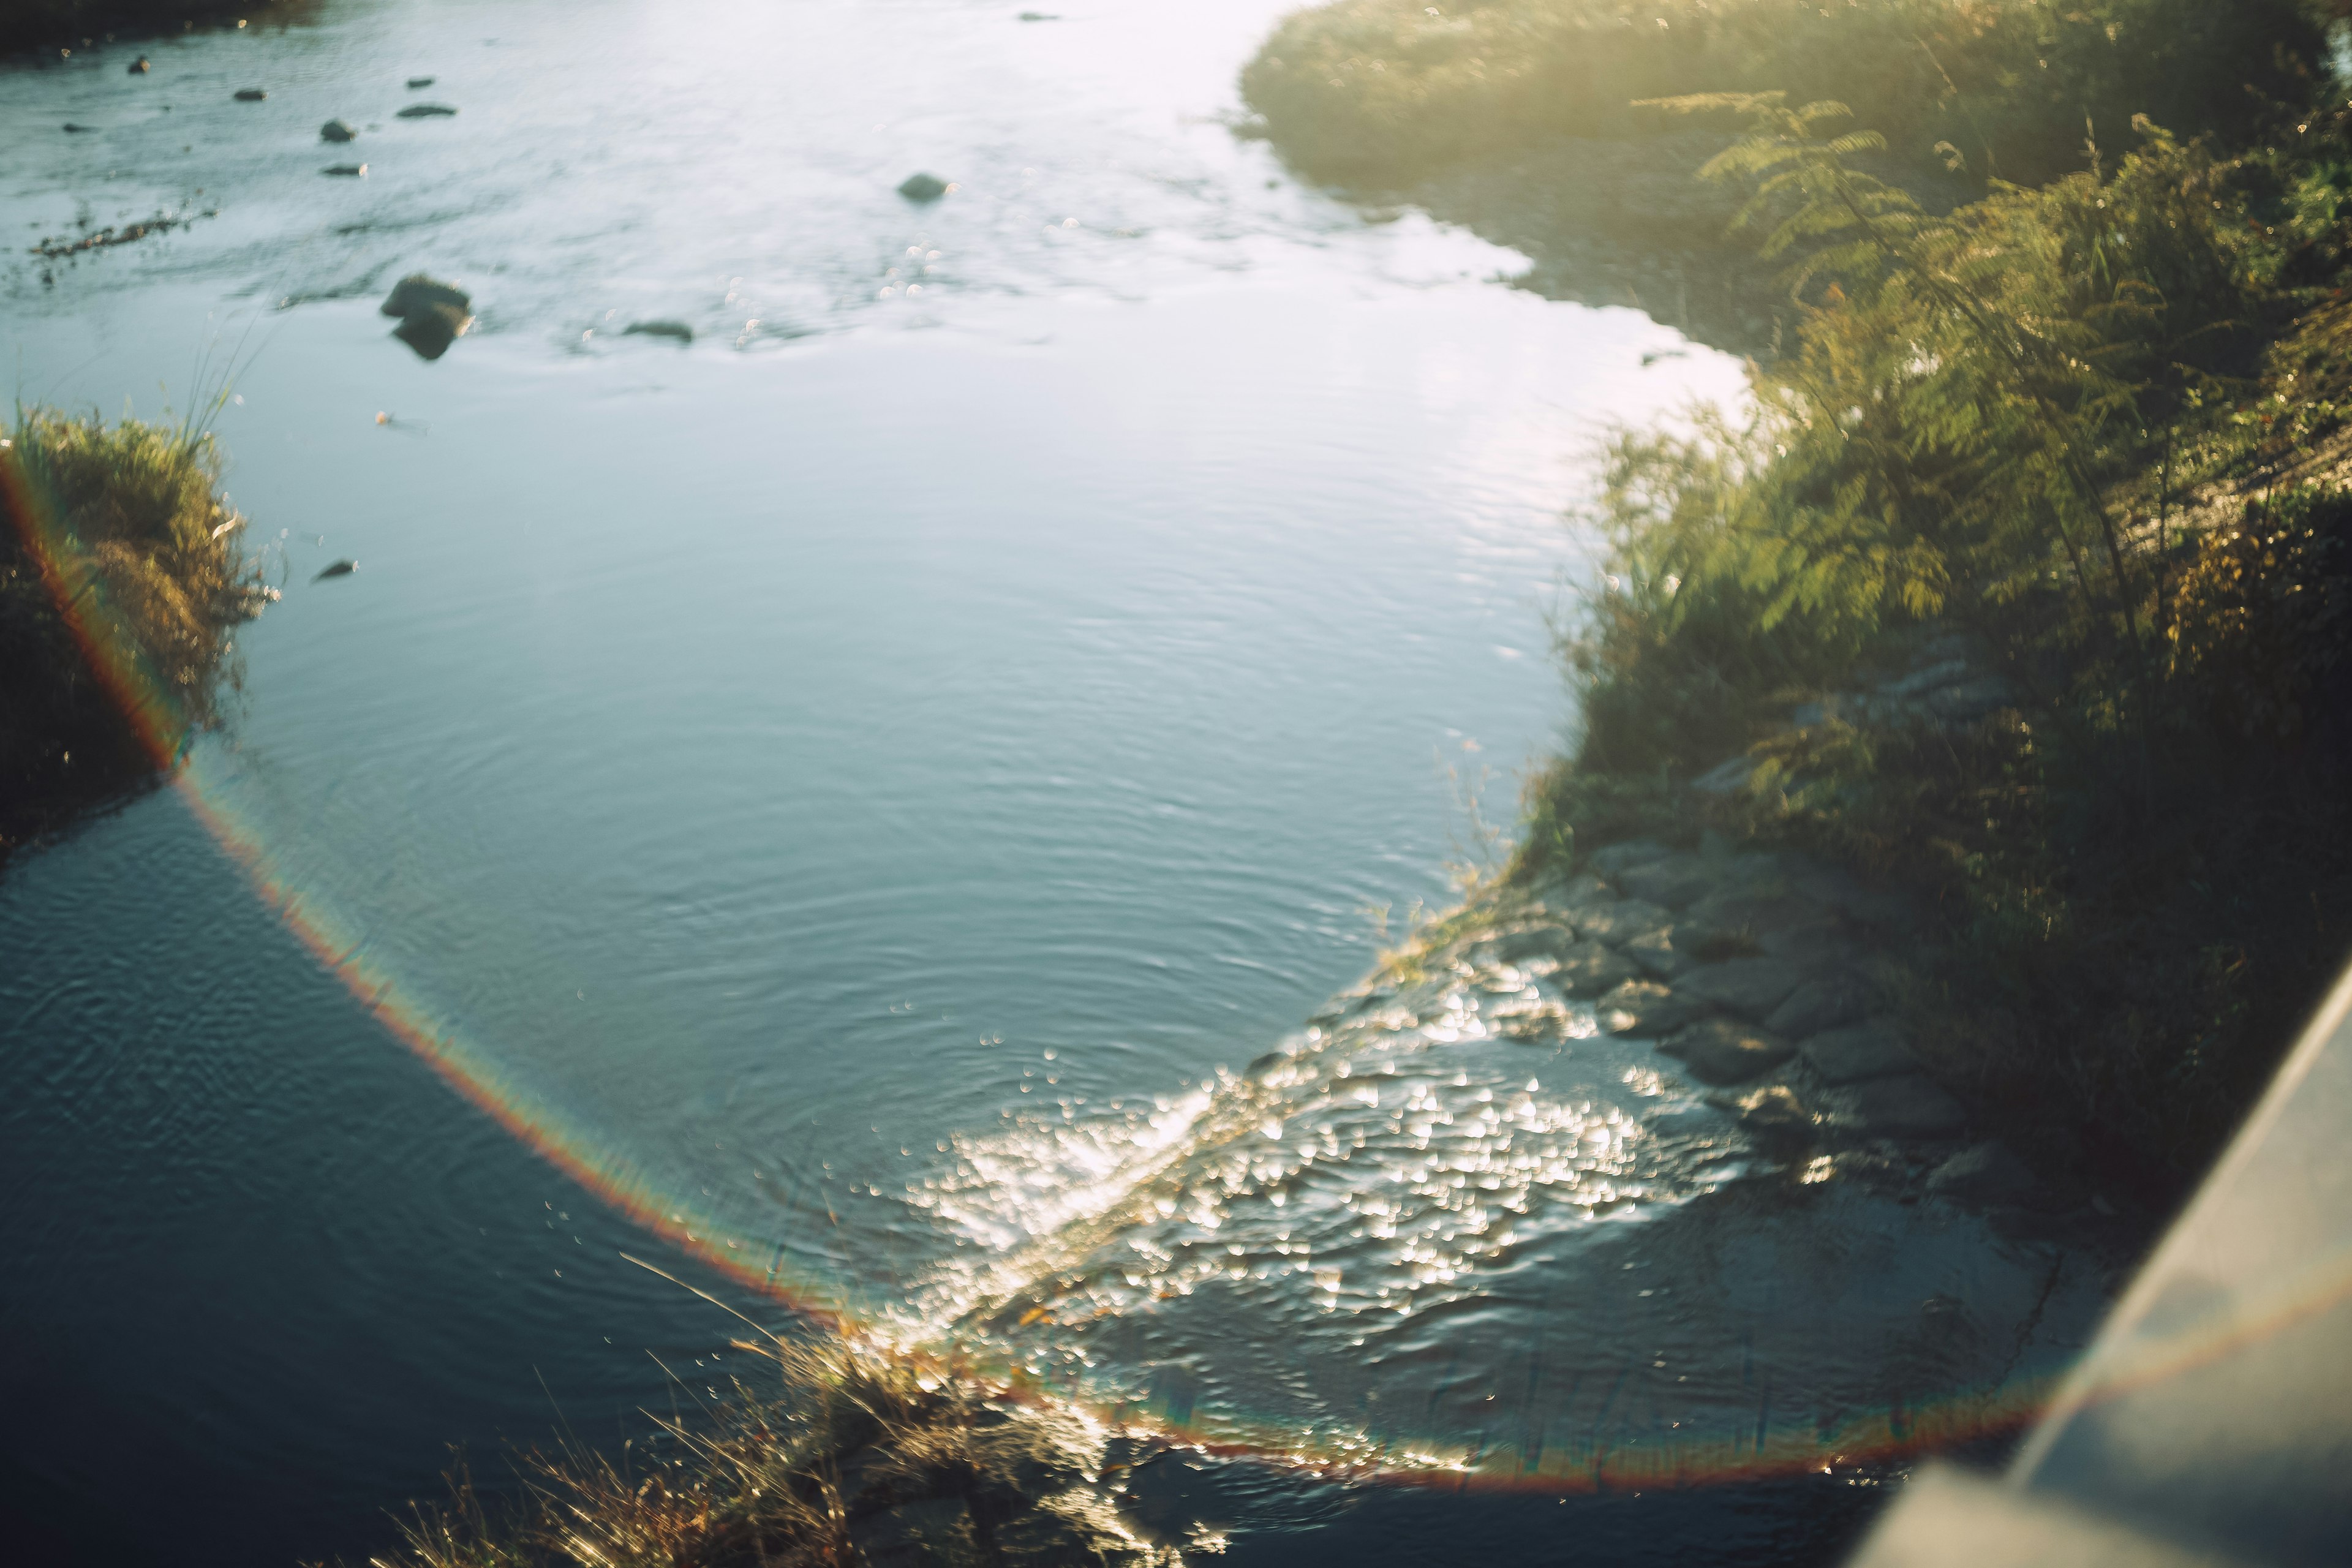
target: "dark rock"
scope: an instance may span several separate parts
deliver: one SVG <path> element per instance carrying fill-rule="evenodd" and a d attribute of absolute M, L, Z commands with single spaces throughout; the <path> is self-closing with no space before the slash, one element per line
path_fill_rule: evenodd
<path fill-rule="evenodd" d="M 919 173 L 908 177 L 897 187 L 898 195 L 908 200 L 919 203 L 927 203 L 937 200 L 948 193 L 950 184 L 927 173 Z"/>
<path fill-rule="evenodd" d="M 1697 966 L 1684 975 L 1678 983 L 1686 993 L 1759 1022 L 1769 1016 L 1792 994 L 1804 978 L 1795 967 L 1780 960 L 1769 958 L 1739 958 Z"/>
<path fill-rule="evenodd" d="M 459 113 L 456 108 L 439 104 L 424 103 L 406 106 L 396 112 L 396 117 L 404 119 L 417 119 L 437 117 L 451 117 Z"/>
<path fill-rule="evenodd" d="M 1706 1003 L 1679 994 L 1664 984 L 1647 980 L 1629 980 L 1605 993 L 1594 1006 L 1601 1026 L 1609 1033 L 1657 1037 L 1671 1035 L 1701 1018 L 1710 1010 Z"/>
<path fill-rule="evenodd" d="M 692 328 L 687 323 L 671 320 L 656 320 L 633 322 L 624 330 L 624 335 L 649 335 L 672 339 L 683 342 L 690 343 L 695 336 Z"/>
<path fill-rule="evenodd" d="M 1629 898 L 1646 900 L 1671 909 L 1679 909 L 1708 891 L 1716 883 L 1712 868 L 1700 857 L 1677 852 L 1631 868 L 1619 875 L 1619 886 Z"/>
<path fill-rule="evenodd" d="M 417 272 L 400 280 L 381 306 L 382 314 L 400 318 L 402 323 L 393 333 L 427 361 L 438 359 L 472 324 L 469 296 L 455 287 Z"/>
<path fill-rule="evenodd" d="M 83 133 L 93 132 L 100 128 L 79 124 L 74 122 L 66 122 L 63 126 L 64 132 L 68 133 Z"/>
<path fill-rule="evenodd" d="M 1822 1103 L 1831 1126 L 1863 1137 L 1937 1138 L 1957 1135 L 1967 1124 L 1966 1111 L 1959 1102 L 1923 1076 L 1915 1074 L 1870 1079 L 1824 1092 Z"/>
<path fill-rule="evenodd" d="M 312 580 L 315 582 L 351 574 L 357 570 L 358 563 L 350 559 L 338 559 L 318 573 Z"/>
<path fill-rule="evenodd" d="M 1827 1083 L 1845 1084 L 1915 1072 L 1918 1065 L 1899 1031 L 1890 1020 L 1881 1017 L 1826 1031 L 1806 1040 L 1801 1047 L 1808 1065 Z"/>
<path fill-rule="evenodd" d="M 1560 952 L 1553 981 L 1566 993 L 1591 996 L 1604 994 L 1624 982 L 1641 977 L 1639 970 L 1620 953 L 1599 942 L 1586 941 L 1573 943 Z"/>
<path fill-rule="evenodd" d="M 1675 1033 L 1659 1047 L 1663 1053 L 1684 1060 L 1696 1079 L 1711 1085 L 1725 1086 L 1747 1082 L 1787 1060 L 1794 1049 L 1788 1042 L 1759 1028 L 1727 1018 L 1707 1017 Z"/>
<path fill-rule="evenodd" d="M 364 176 L 368 172 L 368 165 L 364 163 L 341 163 L 324 167 L 320 173 L 328 175 L 352 177 Z"/>
<path fill-rule="evenodd" d="M 1732 1112 L 1743 1128 L 1770 1142 L 1785 1142 L 1809 1132 L 1812 1125 L 1812 1115 L 1790 1089 L 1784 1085 L 1770 1085 L 1729 1100 L 1723 1108 Z"/>
<path fill-rule="evenodd" d="M 321 139 L 331 142 L 342 143 L 353 141 L 359 133 L 356 128 L 341 119 L 333 119 L 324 123 L 320 130 Z"/>
<path fill-rule="evenodd" d="M 1622 951 L 1643 970 L 1661 980 L 1671 980 L 1690 968 L 1696 961 L 1678 948 L 1676 938 L 1679 928 L 1668 927 L 1643 933 L 1623 943 Z"/>
<path fill-rule="evenodd" d="M 1802 1039 L 1858 1022 L 1867 1016 L 1875 1000 L 1870 987 L 1849 974 L 1834 974 L 1803 983 L 1764 1020 L 1768 1027 L 1787 1037 Z"/>
<path fill-rule="evenodd" d="M 1660 906 L 1637 900 L 1622 900 L 1578 910 L 1570 917 L 1580 935 L 1601 941 L 1623 943 L 1642 935 L 1673 927 L 1673 913 Z"/>
<path fill-rule="evenodd" d="M 236 90 L 233 95 L 234 100 L 247 102 L 256 102 L 265 100 L 268 95 L 266 89 L 256 88 L 249 88 Z"/>
<path fill-rule="evenodd" d="M 141 56 L 127 67 L 127 74 L 148 74 L 151 70 L 151 64 L 146 57 Z"/>
<path fill-rule="evenodd" d="M 2021 1159 L 2004 1144 L 1990 1141 L 1963 1151 L 1938 1165 L 1927 1180 L 1929 1192 L 1956 1202 L 1970 1205 L 2018 1206 L 2027 1205 L 2043 1194 L 2041 1183 Z"/>
<path fill-rule="evenodd" d="M 405 86 L 408 90 L 420 90 L 434 85 L 436 79 L 431 76 L 419 76 L 406 79 Z"/>
<path fill-rule="evenodd" d="M 1670 847 L 1654 840 L 1638 839 L 1624 841 L 1601 848 L 1589 857 L 1587 863 L 1590 869 L 1604 876 L 1616 876 L 1630 868 L 1661 858 L 1674 852 Z"/>

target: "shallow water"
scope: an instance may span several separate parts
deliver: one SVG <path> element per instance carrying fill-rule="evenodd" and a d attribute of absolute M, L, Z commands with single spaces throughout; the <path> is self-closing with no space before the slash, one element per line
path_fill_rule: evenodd
<path fill-rule="evenodd" d="M 0 233 L 32 239 L 184 208 L 186 227 L 63 265 L 19 255 L 0 269 L 7 341 L 26 397 L 154 414 L 234 374 L 228 486 L 288 584 L 247 635 L 245 711 L 182 781 L 13 866 L 0 887 L 0 1152 L 16 1258 L 2 1286 L 11 1493 L 33 1510 L 117 1493 L 125 1461 L 168 1479 L 102 1508 L 125 1553 L 245 1560 L 365 1549 L 385 1508 L 436 1490 L 443 1442 L 540 1438 L 560 1414 L 593 1437 L 722 1372 L 726 1321 L 620 1255 L 646 1255 L 751 1305 L 750 1284 L 930 1341 L 960 1323 L 1039 1367 L 1278 1448 L 1401 1441 L 1491 1450 L 1495 1379 L 1565 1321 L 1624 1337 L 1629 1303 L 1575 1298 L 1654 1213 L 1716 1193 L 1732 1142 L 1658 1134 L 1674 1093 L 1596 1047 L 1507 1046 L 1475 1016 L 1381 1037 L 1383 1103 L 1318 1074 L 1235 1078 L 1355 975 L 1464 856 L 1567 719 L 1544 618 L 1592 542 L 1562 526 L 1601 426 L 1738 392 L 1738 369 L 1638 314 L 1548 302 L 1500 284 L 1517 258 L 1414 217 L 1381 225 L 1297 185 L 1216 121 L 1282 0 L 1109 5 L 1041 24 L 976 5 L 351 2 L 299 25 L 150 43 L 0 77 Z M 1552 1540 L 1557 1500 L 1330 1494 L 1221 1473 L 1209 1487 L 1244 1558 L 1415 1561 Z M 1798 1562 L 1853 1510 L 1722 1487 L 1661 1517 L 1577 1505 L 1613 1562 L 1733 1537 Z M 472 290 L 478 326 L 431 364 L 390 340 L 374 301 L 420 268 Z M 1514 1131 L 1553 1160 L 1484 1205 L 1454 1182 Z M 957 183 L 928 208 L 894 193 L 919 168 Z M 636 318 L 686 321 L 692 345 L 621 333 Z M 1307 1138 L 1370 1152 L 1307 1170 Z M 457 105 L 454 119 L 395 119 L 412 97 Z M 316 140 L 331 114 L 362 127 L 349 150 Z M 1213 1258 L 1172 1226 L 1231 1226 Z"/>

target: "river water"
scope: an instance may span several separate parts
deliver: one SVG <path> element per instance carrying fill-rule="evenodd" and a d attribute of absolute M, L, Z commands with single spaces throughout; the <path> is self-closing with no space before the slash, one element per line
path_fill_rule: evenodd
<path fill-rule="evenodd" d="M 1569 719 L 1545 619 L 1593 543 L 1561 526 L 1604 426 L 1739 393 L 1738 367 L 1635 312 L 1549 302 L 1505 285 L 1517 258 L 1410 215 L 1383 223 L 1302 187 L 1228 126 L 1235 73 L 1286 0 L 1110 0 L 1048 20 L 948 0 L 328 0 L 292 26 L 231 28 L 89 51 L 0 79 L 0 302 L 22 396 L 152 416 L 220 391 L 229 488 L 287 593 L 245 636 L 241 714 L 165 789 L 16 862 L 0 883 L 0 1145 L 12 1258 L 0 1287 L 11 1511 L 61 1519 L 92 1560 L 268 1561 L 369 1550 L 463 1442 L 484 1461 L 565 1421 L 593 1442 L 721 1374 L 729 1322 L 632 1254 L 770 1316 L 814 1306 L 935 1343 L 1057 1269 L 1100 1283 L 1090 1330 L 1013 1335 L 1035 1371 L 1280 1453 L 1330 1454 L 1378 1429 L 1459 1458 L 1491 1447 L 1492 1367 L 1569 1310 L 1528 1243 L 1592 1232 L 1588 1274 L 1633 1231 L 1596 1222 L 1590 1163 L 1511 1191 L 1527 1237 L 1427 1181 L 1432 1148 L 1638 1140 L 1640 1075 L 1614 1058 L 1484 1045 L 1387 1079 L 1403 1140 L 1285 1218 L 1280 1170 L 1214 1214 L 1184 1166 L 1281 1144 L 1283 1107 L 1234 1109 L 1234 1071 L 1286 1038 L 1449 883 Z M 1193 1517 L 1229 1526 L 1237 1561 L 1427 1561 L 1591 1542 L 1594 1561 L 1679 1560 L 1705 1542 L 1804 1562 L 1861 1507 L 1848 1494 L 1728 1483 L 1665 1500 L 1327 1488 L 1246 1466 L 1203 1472 Z M 478 325 L 433 363 L 390 339 L 375 302 L 414 269 L 466 285 Z M 185 226 L 65 264 L 25 247 L 162 211 Z M 1302 1077 L 1290 1149 L 1380 1098 Z M 1177 1218 L 1240 1237 L 1208 1268 L 1153 1228 Z M 1696 1155 L 1652 1172 L 1660 1204 L 1708 1186 Z M 918 169 L 955 183 L 928 206 L 894 191 Z M 655 317 L 689 324 L 691 345 L 622 331 Z"/>

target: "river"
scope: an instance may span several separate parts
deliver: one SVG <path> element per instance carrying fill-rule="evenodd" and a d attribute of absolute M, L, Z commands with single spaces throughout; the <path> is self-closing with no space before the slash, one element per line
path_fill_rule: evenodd
<path fill-rule="evenodd" d="M 624 1255 L 648 1258 L 757 1312 L 845 1309 L 910 1340 L 944 1334 L 1034 1248 L 1133 1195 L 1132 1162 L 1201 1135 L 1228 1075 L 1282 1041 L 1452 884 L 1570 719 L 1547 626 L 1597 542 L 1563 526 L 1606 426 L 1741 394 L 1738 367 L 1634 311 L 1554 303 L 1507 285 L 1520 258 L 1414 215 L 1366 215 L 1300 185 L 1230 126 L 1236 71 L 1288 0 L 1108 0 L 1043 20 L 975 3 L 328 0 L 293 25 L 202 30 L 0 74 L 0 342 L 25 398 L 152 416 L 220 392 L 229 489 L 287 593 L 244 637 L 239 715 L 164 789 L 16 861 L 0 883 L 0 1146 L 12 1259 L 0 1282 L 8 1502 L 26 1518 L 64 1519 L 88 1560 L 288 1561 L 380 1546 L 403 1500 L 434 1496 L 453 1442 L 484 1464 L 564 1422 L 594 1442 L 720 1373 L 730 1322 Z M 1432 1440 L 1482 1441 L 1452 1403 L 1462 1349 L 1539 1339 L 1554 1298 L 1409 1293 L 1508 1248 L 1466 1218 L 1359 1301 L 1291 1254 L 1290 1229 L 1259 1215 L 1226 1305 L 1023 1352 L 1105 1390 L 1161 1389 L 1176 1366 L 1200 1418 L 1304 1454 L 1407 1386 Z M 1334 1488 L 1241 1464 L 1205 1476 L 1194 1515 L 1229 1527 L 1237 1562 L 1462 1561 L 1489 1552 L 1675 1561 L 1705 1542 L 1805 1562 L 1849 1524 L 1869 1477 L 1805 1494 L 1740 1481 L 1659 1500 Z M 1622 1072 L 1579 1069 L 1549 1092 L 1507 1052 L 1444 1063 L 1428 1094 L 1504 1086 L 1553 1132 L 1634 1125 Z M 377 300 L 416 269 L 467 286 L 478 325 L 432 363 L 389 338 Z M 186 226 L 63 264 L 25 247 L 162 211 Z M 918 170 L 954 183 L 929 205 L 896 192 Z M 687 322 L 692 343 L 624 332 L 641 318 Z"/>

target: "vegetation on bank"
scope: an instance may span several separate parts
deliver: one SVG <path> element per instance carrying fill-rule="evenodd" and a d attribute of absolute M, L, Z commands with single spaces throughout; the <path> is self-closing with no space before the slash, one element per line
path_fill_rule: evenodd
<path fill-rule="evenodd" d="M 1641 137 L 1666 122 L 1639 100 L 1700 92 L 1788 91 L 1793 102 L 1841 100 L 1888 140 L 1892 158 L 1918 170 L 1941 168 L 1944 145 L 1965 154 L 1979 189 L 1987 177 L 2034 184 L 2071 169 L 2086 118 L 2101 135 L 2116 135 L 2136 113 L 2237 146 L 2259 137 L 2274 106 L 2306 102 L 2325 45 L 2320 16 L 2294 0 L 1344 0 L 1288 16 L 1243 73 L 1243 94 L 1289 162 L 1315 179 L 1391 190 L 1463 161 L 1508 156 L 1544 137 Z"/>
<path fill-rule="evenodd" d="M 119 37 L 129 38 L 186 31 L 199 25 L 240 18 L 275 19 L 309 5 L 307 0 L 13 0 L 0 11 L 0 52 L 28 47 L 70 47 Z"/>
<path fill-rule="evenodd" d="M 452 1502 L 416 1512 L 404 1529 L 405 1551 L 373 1561 L 388 1568 L 602 1568 L 610 1563 L 694 1565 L 698 1568 L 824 1568 L 876 1562 L 1006 1568 L 1173 1568 L 1181 1555 L 1138 1540 L 1112 1507 L 1103 1479 L 1112 1458 L 1103 1429 L 1054 1407 L 1006 1402 L 968 1375 L 929 1373 L 834 1338 L 805 1344 L 770 1336 L 735 1344 L 761 1370 L 693 1420 L 667 1418 L 652 1446 L 625 1447 L 617 1460 L 574 1445 L 519 1457 L 520 1491 L 487 1499 L 462 1467 L 451 1474 Z"/>
<path fill-rule="evenodd" d="M 1529 878 L 1615 837 L 1718 832 L 1819 848 L 1923 890 L 1941 919 L 1907 997 L 1939 1075 L 2005 1120 L 2021 1147 L 2137 1175 L 2154 1197 L 2192 1180 L 2235 1123 L 2352 943 L 2352 116 L 2315 74 L 2284 118 L 2190 140 L 2140 116 L 2115 146 L 2073 142 L 2076 169 L 2039 186 L 1989 181 L 1983 197 L 1938 215 L 1882 178 L 1889 150 L 1842 106 L 1751 94 L 1685 99 L 1647 111 L 1742 117 L 1748 132 L 1706 170 L 1748 200 L 1742 225 L 1788 307 L 1782 353 L 1752 372 L 1754 415 L 1619 437 L 1599 518 L 1614 542 L 1612 584 L 1569 646 L 1586 719 L 1577 750 L 1535 784 L 1517 873 Z M 2004 680 L 2004 700 L 1985 718 L 1886 717 L 1852 700 L 1933 640 L 1962 647 Z M 1744 753 L 1748 766 L 1706 792 L 1682 787 Z M 2271 44 L 2307 41 L 2313 28 L 2294 17 Z M 2001 8 L 1953 4 L 1919 12 L 1988 16 Z"/>
<path fill-rule="evenodd" d="M 211 436 L 194 429 L 19 408 L 0 458 L 0 855 L 150 781 L 192 733 L 219 722 L 222 689 L 236 686 L 233 631 L 275 596 L 242 548 L 242 521 L 219 492 L 220 454 Z"/>

